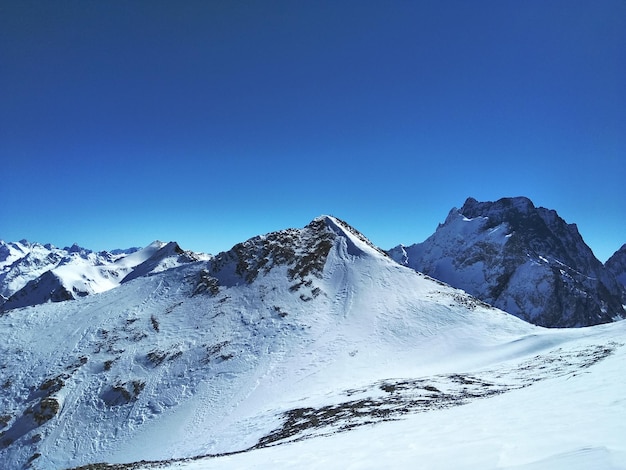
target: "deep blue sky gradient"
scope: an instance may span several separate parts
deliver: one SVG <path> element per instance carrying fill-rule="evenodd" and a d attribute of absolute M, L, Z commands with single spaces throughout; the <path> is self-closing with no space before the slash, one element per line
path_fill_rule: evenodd
<path fill-rule="evenodd" d="M 257 234 L 302 225 L 324 212 L 343 218 L 383 248 L 425 240 L 453 207 L 460 207 L 468 195 L 483 201 L 522 194 L 574 223 L 602 262 L 626 241 L 626 2 L 622 0 L 578 1 L 564 0 L 392 1 L 20 1 L 0 1 L 0 239 L 28 239 L 64 246 L 75 242 L 96 250 L 147 244 L 154 239 L 177 240 L 183 248 L 215 253 Z"/>

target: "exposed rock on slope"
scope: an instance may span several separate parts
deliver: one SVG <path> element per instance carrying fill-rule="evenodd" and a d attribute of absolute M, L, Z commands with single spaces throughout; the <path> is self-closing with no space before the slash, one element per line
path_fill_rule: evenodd
<path fill-rule="evenodd" d="M 274 268 L 281 267 L 285 268 L 287 277 L 292 283 L 291 289 L 297 290 L 304 286 L 310 286 L 311 278 L 320 276 L 324 268 L 329 253 L 338 234 L 342 235 L 342 239 L 346 244 L 346 249 L 350 254 L 357 255 L 363 252 L 364 247 L 387 256 L 367 240 L 364 236 L 344 222 L 334 217 L 322 216 L 315 219 L 303 229 L 289 229 L 258 236 L 237 245 L 227 252 L 218 254 L 211 262 L 211 272 L 223 285 L 250 284 L 261 274 L 267 274 Z M 356 243 L 364 245 L 359 247 Z"/>
<path fill-rule="evenodd" d="M 621 303 L 622 289 L 611 272 L 598 261 L 580 235 L 575 224 L 567 224 L 555 211 L 537 207 L 526 197 L 502 198 L 495 202 L 479 202 L 469 197 L 461 209 L 452 209 L 444 224 L 440 224 L 435 233 L 424 242 L 407 247 L 398 246 L 388 252 L 396 261 L 450 284 L 527 321 L 543 326 L 554 327 L 577 327 L 609 322 L 626 314 Z"/>

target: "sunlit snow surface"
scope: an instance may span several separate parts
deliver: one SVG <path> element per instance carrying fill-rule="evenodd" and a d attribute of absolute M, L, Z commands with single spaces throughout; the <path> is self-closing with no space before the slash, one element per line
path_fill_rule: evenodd
<path fill-rule="evenodd" d="M 488 468 L 558 469 L 626 468 L 626 380 L 623 373 L 626 331 L 624 322 L 584 329 L 548 330 L 533 326 L 396 264 L 331 218 L 323 220 L 334 241 L 321 274 L 307 276 L 303 284 L 289 276 L 289 265 L 275 265 L 248 284 L 231 278 L 215 292 L 197 293 L 198 284 L 210 262 L 199 262 L 136 279 L 113 290 L 74 301 L 14 310 L 0 317 L 0 433 L 0 460 L 5 468 L 58 469 L 100 462 L 117 463 L 160 461 L 159 468 L 427 468 L 431 469 Z M 314 236 L 303 230 L 289 236 L 305 239 Z"/>
<path fill-rule="evenodd" d="M 626 469 L 626 415 L 625 381 L 623 371 L 626 351 L 621 346 L 615 353 L 592 367 L 578 370 L 574 367 L 562 375 L 544 376 L 540 370 L 533 370 L 538 382 L 532 385 L 488 398 L 471 400 L 461 406 L 406 415 L 398 421 L 360 427 L 350 431 L 230 456 L 173 464 L 164 468 L 205 469 L 290 468 L 374 469 L 385 468 L 470 469 L 514 469 L 537 470 L 574 469 Z M 559 345 L 556 354 L 567 352 L 582 355 L 589 345 L 623 339 L 626 332 L 625 323 L 621 322 L 607 327 L 594 327 L 563 345 Z M 499 372 L 509 370 L 510 364 L 496 364 L 489 372 L 477 374 L 484 379 L 497 379 Z M 543 354 L 534 351 L 524 364 L 541 363 Z M 520 356 L 529 351 L 519 350 Z"/>

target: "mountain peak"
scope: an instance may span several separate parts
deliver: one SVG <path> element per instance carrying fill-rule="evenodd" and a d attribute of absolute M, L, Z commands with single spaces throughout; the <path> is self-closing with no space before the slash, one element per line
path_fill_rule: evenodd
<path fill-rule="evenodd" d="M 535 210 L 535 206 L 529 198 L 522 196 L 516 197 L 507 197 L 499 199 L 494 202 L 490 201 L 484 202 L 480 202 L 473 198 L 468 198 L 460 210 L 462 214 L 469 218 L 480 216 L 489 216 L 498 213 L 516 213 L 528 214 Z"/>
<path fill-rule="evenodd" d="M 387 256 L 385 252 L 375 245 L 365 236 L 359 231 L 343 220 L 337 217 L 328 215 L 318 216 L 310 225 L 322 223 L 336 235 L 343 237 L 347 240 L 348 253 L 352 255 L 360 255 L 367 252 L 374 253 L 380 255 Z"/>
<path fill-rule="evenodd" d="M 469 197 L 461 209 L 452 209 L 444 224 L 440 224 L 435 233 L 424 242 L 404 249 L 395 248 L 389 251 L 392 257 L 403 264 L 462 289 L 488 303 L 538 325 L 555 327 L 582 326 L 608 322 L 626 315 L 621 302 L 621 289 L 615 278 L 595 257 L 583 240 L 574 224 L 568 224 L 553 210 L 537 207 L 526 197 L 501 198 L 494 202 L 481 202 Z"/>
<path fill-rule="evenodd" d="M 221 285 L 228 286 L 253 283 L 259 276 L 266 276 L 276 269 L 286 269 L 286 274 L 290 282 L 295 282 L 292 287 L 297 290 L 304 285 L 310 285 L 311 279 L 322 276 L 328 257 L 333 249 L 339 258 L 360 257 L 364 255 L 387 256 L 384 252 L 375 246 L 363 235 L 341 219 L 328 215 L 321 215 L 301 229 L 291 228 L 257 236 L 236 245 L 229 251 L 220 253 L 210 262 L 210 273 Z"/>
<path fill-rule="evenodd" d="M 155 240 L 145 247 L 145 249 L 157 250 L 160 249 L 166 245 L 167 243 L 164 242 L 160 240 Z"/>
<path fill-rule="evenodd" d="M 68 247 L 64 247 L 63 250 L 70 254 L 77 254 L 83 256 L 87 255 L 93 251 L 80 246 L 76 243 L 73 243 L 72 246 Z"/>

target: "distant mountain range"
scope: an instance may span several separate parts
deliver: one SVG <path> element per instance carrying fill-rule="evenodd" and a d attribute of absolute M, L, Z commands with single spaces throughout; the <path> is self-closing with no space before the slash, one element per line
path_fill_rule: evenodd
<path fill-rule="evenodd" d="M 536 325 L 551 327 L 577 327 L 609 322 L 626 317 L 626 244 L 603 265 L 586 245 L 574 224 L 567 224 L 555 211 L 537 207 L 526 197 L 502 198 L 495 202 L 478 202 L 470 197 L 460 209 L 453 208 L 446 219 L 426 241 L 409 246 L 398 245 L 387 253 L 397 262 L 461 289 L 482 300 Z M 108 290 L 132 279 L 195 261 L 208 260 L 212 256 L 182 250 L 176 242 L 165 243 L 157 241 L 142 249 L 117 250 L 97 253 L 75 245 L 61 249 L 23 240 L 18 242 L 0 242 L 0 312 L 31 305 L 69 300 Z M 240 266 L 250 264 L 252 252 L 241 253 Z M 221 260 L 227 254 L 221 254 L 216 257 Z"/>
<path fill-rule="evenodd" d="M 526 197 L 500 199 L 494 202 L 479 202 L 469 197 L 460 209 L 453 208 L 446 219 L 426 241 L 409 246 L 397 246 L 389 251 L 390 256 L 398 262 L 461 289 L 486 302 L 534 324 L 550 327 L 577 327 L 609 322 L 626 317 L 624 306 L 624 284 L 626 280 L 626 251 L 624 247 L 609 260 L 605 266 L 595 257 L 580 235 L 575 224 L 568 224 L 553 210 L 537 207 Z"/>
<path fill-rule="evenodd" d="M 18 242 L 0 242 L 0 311 L 40 304 L 50 301 L 55 302 L 70 300 L 109 290 L 137 277 L 165 270 L 178 265 L 209 258 L 205 255 L 184 251 L 175 242 L 165 243 L 156 241 L 142 249 L 135 248 L 110 252 L 95 252 L 75 245 L 61 249 L 48 244 L 44 245 L 23 240 Z"/>

